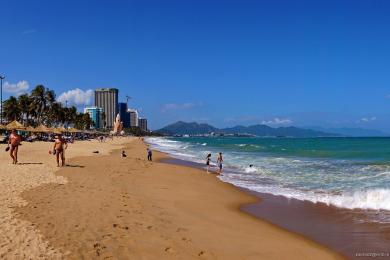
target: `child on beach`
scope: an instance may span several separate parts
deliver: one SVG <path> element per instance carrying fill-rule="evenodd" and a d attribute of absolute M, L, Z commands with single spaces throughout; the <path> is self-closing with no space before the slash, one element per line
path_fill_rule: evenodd
<path fill-rule="evenodd" d="M 127 155 L 125 151 L 122 151 L 121 156 L 122 158 L 127 157 Z"/>
<path fill-rule="evenodd" d="M 62 134 L 58 134 L 55 138 L 55 140 L 53 150 L 53 154 L 55 154 L 56 155 L 57 167 L 60 167 L 59 163 L 59 159 L 61 155 L 61 160 L 62 166 L 65 166 L 65 157 L 64 150 L 67 149 L 68 145 L 66 141 L 62 136 Z"/>
<path fill-rule="evenodd" d="M 9 137 L 8 145 L 7 149 L 11 150 L 10 151 L 10 156 L 13 160 L 13 164 L 17 164 L 18 160 L 18 148 L 21 142 L 21 138 L 17 133 L 15 129 L 13 129 Z"/>
<path fill-rule="evenodd" d="M 223 164 L 223 160 L 222 153 L 220 152 L 217 159 L 217 163 L 219 167 L 219 171 L 218 174 L 222 174 Z"/>
<path fill-rule="evenodd" d="M 207 173 L 209 173 L 210 164 L 211 160 L 211 154 L 209 153 L 206 158 Z"/>
<path fill-rule="evenodd" d="M 147 157 L 148 161 L 152 161 L 152 150 L 149 148 L 147 148 Z"/>

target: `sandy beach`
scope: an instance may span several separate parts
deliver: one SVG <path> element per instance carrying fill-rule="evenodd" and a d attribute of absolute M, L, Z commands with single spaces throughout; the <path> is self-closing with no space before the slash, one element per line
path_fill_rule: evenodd
<path fill-rule="evenodd" d="M 194 168 L 157 162 L 167 156 L 158 152 L 154 153 L 154 162 L 146 161 L 145 143 L 135 139 L 118 139 L 102 144 L 95 141 L 76 142 L 68 147 L 67 156 L 72 158 L 68 166 L 56 171 L 54 157 L 47 154 L 51 144 L 45 143 L 24 143 L 20 150 L 20 165 L 13 166 L 5 152 L 0 155 L 1 165 L 0 184 L 3 191 L 1 199 L 5 202 L 0 207 L 2 217 L 1 228 L 4 232 L 0 236 L 0 255 L 5 258 L 35 258 L 90 259 L 96 258 L 129 259 L 281 259 L 333 259 L 342 257 L 336 253 L 312 241 L 261 220 L 239 210 L 240 205 L 258 201 L 255 197 L 218 180 L 215 176 Z M 124 145 L 128 154 L 128 158 L 121 158 L 119 148 Z M 93 150 L 98 150 L 100 154 L 92 154 Z"/>

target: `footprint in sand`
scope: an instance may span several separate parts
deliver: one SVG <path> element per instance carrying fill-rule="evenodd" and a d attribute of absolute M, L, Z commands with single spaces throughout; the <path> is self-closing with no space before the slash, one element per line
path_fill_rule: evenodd
<path fill-rule="evenodd" d="M 165 252 L 170 253 L 174 253 L 175 251 L 170 247 L 166 247 L 165 250 Z"/>

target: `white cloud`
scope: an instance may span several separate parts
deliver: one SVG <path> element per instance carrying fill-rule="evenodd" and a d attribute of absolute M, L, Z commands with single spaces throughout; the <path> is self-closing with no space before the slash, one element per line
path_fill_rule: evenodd
<path fill-rule="evenodd" d="M 239 123 L 259 121 L 259 117 L 255 116 L 248 115 L 246 116 L 233 117 L 225 118 L 224 120 L 225 122 L 230 123 Z"/>
<path fill-rule="evenodd" d="M 191 109 L 197 107 L 199 107 L 203 105 L 200 101 L 199 103 L 184 103 L 180 104 L 174 103 L 169 103 L 162 106 L 162 112 L 166 112 L 174 110 L 186 110 Z"/>
<path fill-rule="evenodd" d="M 21 33 L 23 34 L 30 34 L 38 32 L 34 29 L 28 29 L 30 30 L 26 30 Z"/>
<path fill-rule="evenodd" d="M 365 123 L 375 121 L 377 119 L 374 115 L 373 117 L 364 117 L 359 120 L 358 123 L 361 122 Z"/>
<path fill-rule="evenodd" d="M 70 90 L 61 94 L 57 99 L 58 102 L 65 104 L 67 101 L 69 105 L 82 106 L 87 105 L 91 105 L 94 97 L 94 91 L 91 89 L 84 91 L 78 88 L 72 90 Z"/>
<path fill-rule="evenodd" d="M 3 84 L 3 88 L 4 92 L 10 93 L 18 96 L 24 93 L 26 93 L 29 88 L 29 84 L 27 81 L 23 80 L 16 83 L 12 83 L 6 82 Z"/>
<path fill-rule="evenodd" d="M 293 123 L 293 121 L 291 119 L 287 118 L 280 118 L 276 117 L 276 118 L 269 120 L 264 120 L 263 119 L 262 124 L 269 125 L 284 125 Z"/>

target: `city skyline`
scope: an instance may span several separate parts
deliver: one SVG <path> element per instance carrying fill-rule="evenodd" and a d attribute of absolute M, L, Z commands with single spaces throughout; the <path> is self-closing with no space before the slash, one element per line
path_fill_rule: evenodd
<path fill-rule="evenodd" d="M 49 1 L 41 1 L 37 4 L 26 1 L 9 1 L 4 4 L 0 22 L 5 25 L 3 35 L 7 37 L 0 45 L 4 52 L 0 61 L 0 74 L 5 76 L 3 98 L 25 92 L 40 84 L 56 91 L 60 101 L 68 100 L 70 105 L 76 105 L 80 111 L 86 106 L 93 105 L 93 91 L 98 87 L 119 88 L 119 102 L 125 102 L 127 95 L 133 96 L 128 105 L 139 109 L 150 121 L 150 129 L 157 129 L 178 120 L 204 122 L 220 127 L 237 125 L 266 124 L 274 127 L 291 125 L 303 127 L 354 127 L 380 130 L 390 132 L 390 80 L 386 74 L 389 68 L 387 47 L 390 42 L 387 12 L 390 8 L 390 4 L 383 1 L 370 2 L 366 1 L 297 1 L 293 4 L 288 1 L 268 1 L 250 2 L 227 1 L 222 4 L 216 1 L 170 1 L 163 4 L 158 1 L 143 2 L 137 1 L 123 2 L 107 5 L 101 0 L 93 3 L 70 1 L 54 4 Z M 24 19 L 12 19 L 16 12 Z"/>

